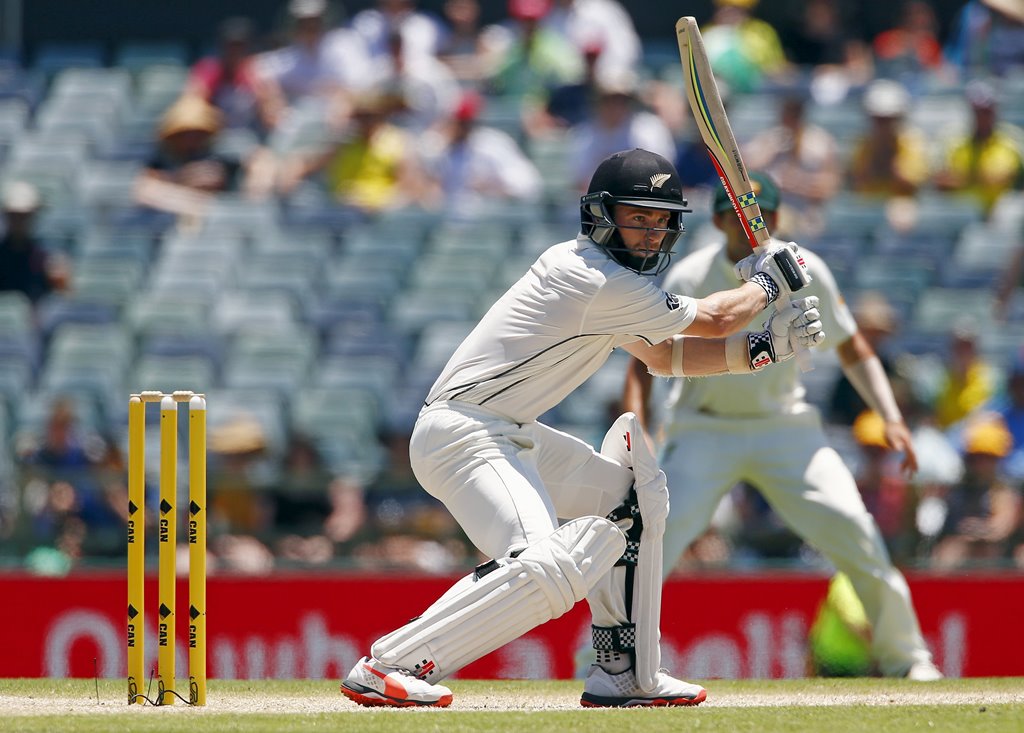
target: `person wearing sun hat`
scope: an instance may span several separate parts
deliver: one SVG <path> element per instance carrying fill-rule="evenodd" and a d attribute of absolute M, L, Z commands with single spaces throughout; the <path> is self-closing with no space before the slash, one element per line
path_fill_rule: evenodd
<path fill-rule="evenodd" d="M 962 567 L 978 561 L 998 562 L 1010 559 L 1012 539 L 1021 528 L 1022 516 L 1022 501 L 1019 488 L 1009 483 L 1002 475 L 1002 462 L 1013 450 L 1013 438 L 1002 419 L 992 415 L 983 415 L 971 421 L 963 430 L 963 446 L 965 470 L 962 481 L 951 489 L 946 498 L 947 510 L 944 523 L 932 553 L 932 559 L 940 567 Z"/>

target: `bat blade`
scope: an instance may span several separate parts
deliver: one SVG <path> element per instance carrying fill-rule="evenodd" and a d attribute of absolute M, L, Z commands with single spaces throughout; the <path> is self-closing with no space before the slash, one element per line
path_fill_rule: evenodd
<path fill-rule="evenodd" d="M 688 16 L 679 19 L 675 25 L 684 77 L 687 98 L 702 139 L 752 247 L 756 249 L 768 243 L 771 235 L 766 226 L 737 143 L 724 108 L 722 100 L 695 18 Z"/>
<path fill-rule="evenodd" d="M 696 19 L 685 15 L 676 22 L 676 32 L 687 98 L 699 132 L 731 203 L 755 252 L 762 252 L 766 250 L 771 237 L 760 208 L 737 142 L 732 130 L 703 42 Z M 812 366 L 809 356 L 794 340 L 792 344 L 798 364 L 803 371 L 808 371 Z M 776 299 L 776 308 L 781 310 L 788 305 L 789 297 Z"/>

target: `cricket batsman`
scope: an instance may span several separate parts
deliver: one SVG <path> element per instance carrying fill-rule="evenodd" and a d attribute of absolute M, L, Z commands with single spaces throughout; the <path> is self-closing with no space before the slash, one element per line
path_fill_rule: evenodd
<path fill-rule="evenodd" d="M 634 414 L 624 414 L 609 428 L 600 450 L 537 421 L 600 368 L 614 348 L 623 348 L 656 374 L 670 376 L 746 373 L 793 357 L 793 343 L 811 348 L 824 338 L 815 298 L 796 298 L 751 333 L 740 330 L 760 312 L 794 289 L 774 257 L 757 261 L 745 282 L 699 298 L 674 296 L 656 287 L 651 276 L 661 272 L 683 228 L 682 214 L 688 211 L 677 172 L 666 158 L 636 148 L 613 154 L 599 165 L 580 204 L 581 231 L 575 239 L 551 246 L 486 314 L 453 355 L 428 394 L 411 436 L 410 457 L 417 478 L 426 491 L 443 502 L 487 561 L 405 625 L 375 641 L 342 682 L 342 694 L 367 706 L 448 706 L 453 693 L 440 682 L 463 667 L 587 599 L 591 610 L 596 663 L 588 671 L 580 704 L 603 707 L 696 705 L 707 697 L 704 688 L 672 677 L 660 665 L 660 618 L 664 521 L 669 513 L 667 484 Z"/>

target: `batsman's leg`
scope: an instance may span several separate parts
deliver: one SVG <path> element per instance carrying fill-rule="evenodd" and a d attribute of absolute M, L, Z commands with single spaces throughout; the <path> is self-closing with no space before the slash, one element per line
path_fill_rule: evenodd
<path fill-rule="evenodd" d="M 705 689 L 673 678 L 660 669 L 660 618 L 662 575 L 662 544 L 669 501 L 665 477 L 648 448 L 637 418 L 629 412 L 618 419 L 606 435 L 599 454 L 585 444 L 575 445 L 569 440 L 545 439 L 546 455 L 538 462 L 542 477 L 551 490 L 557 513 L 563 517 L 568 510 L 604 513 L 626 531 L 627 549 L 589 594 L 597 663 L 589 667 L 581 703 L 586 706 L 694 705 L 706 698 Z"/>
<path fill-rule="evenodd" d="M 519 637 L 540 624 L 560 616 L 585 596 L 621 555 L 626 545 L 621 531 L 606 518 L 586 517 L 568 522 L 545 539 L 524 549 L 518 556 L 493 560 L 478 567 L 474 573 L 460 581 L 421 616 L 372 644 L 372 659 L 362 658 L 341 685 L 343 694 L 363 705 L 426 705 L 445 706 L 451 702 L 450 690 L 432 682 L 450 675 L 469 663 Z"/>

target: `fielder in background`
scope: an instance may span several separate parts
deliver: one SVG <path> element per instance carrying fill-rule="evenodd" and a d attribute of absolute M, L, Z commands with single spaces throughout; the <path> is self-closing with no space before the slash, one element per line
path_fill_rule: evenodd
<path fill-rule="evenodd" d="M 875 521 L 867 511 L 850 472 L 837 452 L 828 445 L 817 409 L 805 400 L 797 366 L 791 363 L 754 376 L 729 376 L 713 380 L 674 380 L 656 434 L 662 436 L 661 461 L 669 481 L 671 508 L 666 528 L 664 560 L 667 575 L 690 544 L 706 529 L 721 498 L 741 480 L 757 488 L 782 519 L 849 577 L 866 610 L 872 627 L 872 652 L 883 675 L 923 680 L 942 678 L 922 637 L 904 577 L 892 564 Z M 903 452 L 902 470 L 916 472 L 916 458 L 909 433 L 879 359 L 859 331 L 824 261 L 801 247 L 812 281 L 804 290 L 821 302 L 820 315 L 829 342 L 836 348 L 843 371 L 867 404 L 885 418 L 885 438 L 890 449 Z M 714 201 L 713 222 L 725 235 L 722 243 L 701 248 L 676 264 L 666 275 L 664 290 L 696 299 L 736 283 L 751 261 L 750 247 L 723 188 L 719 188 Z M 632 359 L 628 371 L 623 405 L 647 425 L 653 380 L 646 366 Z M 751 173 L 761 210 L 771 230 L 781 198 L 776 184 L 765 173 Z M 754 322 L 759 324 L 766 314 L 758 314 Z"/>
<path fill-rule="evenodd" d="M 704 688 L 671 677 L 660 665 L 660 621 L 663 531 L 668 509 L 667 484 L 632 413 L 618 417 L 598 450 L 537 421 L 600 368 L 615 347 L 624 348 L 655 373 L 669 376 L 745 373 L 792 356 L 791 340 L 811 347 L 823 338 L 814 298 L 799 298 L 770 318 L 766 330 L 740 332 L 743 325 L 789 290 L 774 258 L 763 258 L 745 283 L 699 299 L 666 294 L 648 276 L 661 272 L 682 229 L 681 215 L 687 210 L 678 175 L 670 161 L 652 152 L 636 149 L 613 154 L 600 163 L 581 202 L 581 234 L 548 249 L 487 313 L 454 354 L 427 395 L 412 434 L 409 457 L 418 482 L 444 504 L 488 561 L 459 581 L 419 617 L 377 640 L 340 685 L 343 693 L 360 705 L 447 707 L 453 693 L 438 682 L 587 598 L 591 609 L 597 662 L 588 671 L 581 703 L 586 706 L 694 705 L 706 699 Z"/>

